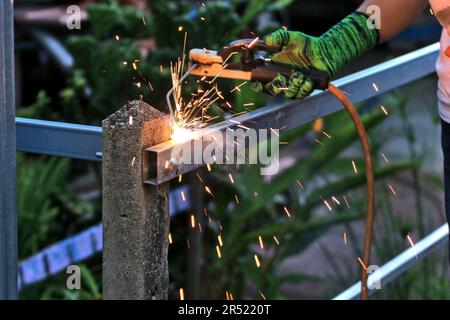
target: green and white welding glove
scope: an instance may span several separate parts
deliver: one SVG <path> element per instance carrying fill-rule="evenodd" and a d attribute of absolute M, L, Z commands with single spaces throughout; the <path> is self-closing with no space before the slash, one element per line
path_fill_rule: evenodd
<path fill-rule="evenodd" d="M 266 36 L 264 40 L 269 46 L 282 46 L 282 50 L 271 57 L 273 62 L 301 69 L 314 69 L 327 72 L 330 78 L 347 63 L 358 56 L 378 45 L 379 33 L 376 28 L 370 28 L 367 22 L 368 17 L 364 13 L 354 12 L 345 18 L 320 37 L 309 36 L 301 32 L 280 29 Z M 314 89 L 314 83 L 299 71 L 294 71 L 290 77 L 279 74 L 271 83 L 264 84 L 257 82 L 252 85 L 256 91 L 262 91 L 274 96 L 282 94 L 287 98 L 303 98 L 309 95 Z"/>

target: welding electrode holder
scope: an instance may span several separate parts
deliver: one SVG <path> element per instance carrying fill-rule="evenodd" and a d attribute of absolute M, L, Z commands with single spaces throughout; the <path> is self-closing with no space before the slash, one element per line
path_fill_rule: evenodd
<path fill-rule="evenodd" d="M 279 74 L 289 77 L 293 74 L 292 73 L 297 71 L 301 72 L 304 76 L 312 81 L 315 89 L 322 90 L 327 90 L 330 78 L 327 72 L 314 69 L 304 68 L 297 68 L 290 66 L 271 62 L 270 59 L 266 59 L 261 56 L 258 56 L 258 52 L 264 52 L 272 54 L 282 51 L 282 46 L 268 46 L 263 40 L 241 39 L 232 42 L 227 46 L 223 48 L 217 53 L 224 61 L 234 54 L 239 53 L 241 57 L 239 64 L 239 70 L 251 72 L 251 80 L 266 83 L 270 82 Z"/>

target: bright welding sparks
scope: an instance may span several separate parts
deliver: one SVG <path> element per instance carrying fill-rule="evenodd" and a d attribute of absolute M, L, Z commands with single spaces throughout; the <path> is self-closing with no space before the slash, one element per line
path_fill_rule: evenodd
<path fill-rule="evenodd" d="M 413 241 L 410 235 L 411 234 L 407 234 L 407 239 L 409 243 L 413 249 L 415 254 L 416 259 L 418 258 L 417 251 Z"/>
<path fill-rule="evenodd" d="M 272 128 L 270 128 L 271 131 L 274 135 L 279 136 L 279 133 L 275 130 Z"/>
<path fill-rule="evenodd" d="M 219 246 L 217 244 L 216 247 L 216 252 L 219 259 L 222 257 L 221 250 Z"/>
<path fill-rule="evenodd" d="M 380 107 L 381 109 L 386 116 L 388 116 L 388 112 L 386 108 L 387 107 L 381 106 Z"/>
<path fill-rule="evenodd" d="M 355 161 L 352 160 L 352 163 L 353 169 L 356 175 L 358 172 Z"/>
<path fill-rule="evenodd" d="M 324 203 L 330 212 L 332 211 L 332 208 L 329 203 L 325 200 L 324 199 Z"/>
<path fill-rule="evenodd" d="M 366 269 L 367 271 L 367 267 L 364 263 L 363 260 L 359 257 L 357 258 L 359 262 L 365 271 Z"/>
<path fill-rule="evenodd" d="M 277 237 L 274 235 L 273 238 L 277 245 L 280 245 L 280 243 Z"/>
<path fill-rule="evenodd" d="M 263 293 L 259 290 L 258 291 L 258 292 L 262 298 L 263 300 L 267 300 L 267 299 Z"/>
<path fill-rule="evenodd" d="M 181 196 L 184 203 L 186 200 L 185 195 L 183 191 L 181 191 Z"/>
<path fill-rule="evenodd" d="M 172 235 L 173 234 L 169 233 L 168 238 L 169 244 L 173 244 L 173 240 Z"/>
<path fill-rule="evenodd" d="M 229 178 L 232 184 L 234 184 L 234 180 L 232 175 L 233 174 L 229 173 Z"/>
<path fill-rule="evenodd" d="M 225 111 L 220 108 L 226 108 L 233 109 L 230 103 L 226 101 L 224 96 L 217 86 L 214 82 L 221 74 L 218 74 L 210 81 L 203 82 L 204 78 L 200 80 L 201 85 L 210 85 L 209 88 L 198 87 L 195 93 L 191 94 L 189 99 L 183 99 L 182 93 L 184 78 L 188 74 L 184 73 L 184 68 L 186 56 L 185 52 L 187 39 L 187 32 L 185 34 L 182 58 L 178 58 L 177 63 L 170 63 L 170 70 L 172 82 L 172 95 L 171 99 L 174 103 L 175 109 L 171 108 L 172 140 L 177 143 L 188 141 L 194 139 L 194 133 L 207 126 L 209 122 L 220 117 L 211 115 L 212 108 L 216 106 L 223 112 Z M 244 82 L 234 88 L 231 92 L 235 90 L 240 91 L 240 87 L 248 82 Z"/>
<path fill-rule="evenodd" d="M 226 300 L 234 300 L 233 294 L 231 292 L 227 291 L 226 292 Z"/>
<path fill-rule="evenodd" d="M 372 85 L 375 91 L 378 92 L 379 92 L 379 89 L 376 83 L 373 83 Z"/>
<path fill-rule="evenodd" d="M 324 144 L 320 141 L 318 139 L 314 139 L 316 140 L 314 141 L 322 146 L 324 146 Z"/>
<path fill-rule="evenodd" d="M 340 205 L 340 201 L 334 196 L 332 196 L 332 202 L 333 200 L 336 204 Z"/>
<path fill-rule="evenodd" d="M 192 214 L 190 218 L 191 223 L 191 227 L 194 229 L 196 225 L 195 217 L 196 216 Z"/>
<path fill-rule="evenodd" d="M 248 46 L 248 48 L 251 48 L 259 39 L 259 37 L 256 37 Z"/>
<path fill-rule="evenodd" d="M 332 139 L 331 134 L 330 136 L 327 132 L 323 131 L 322 130 L 322 134 L 326 136 L 328 139 Z"/>
<path fill-rule="evenodd" d="M 220 234 L 217 236 L 220 247 L 223 247 L 223 240 L 221 234 Z"/>
<path fill-rule="evenodd" d="M 194 131 L 190 129 L 184 128 L 177 125 L 173 125 L 172 127 L 172 131 L 171 138 L 175 143 L 182 143 L 190 140 L 194 138 Z"/>
<path fill-rule="evenodd" d="M 246 81 L 242 82 L 244 83 L 239 84 L 239 85 L 234 87 L 230 92 L 238 91 L 238 92 L 242 91 L 239 89 L 248 82 Z"/>
<path fill-rule="evenodd" d="M 184 289 L 182 288 L 180 288 L 179 291 L 180 300 L 185 300 Z"/>
<path fill-rule="evenodd" d="M 383 153 L 381 153 L 381 155 L 386 163 L 390 162 L 389 161 L 385 154 Z"/>
<path fill-rule="evenodd" d="M 349 207 L 350 209 L 350 205 L 348 201 L 346 196 L 344 194 L 343 198 L 345 203 L 348 209 Z"/>
<path fill-rule="evenodd" d="M 208 186 L 205 186 L 205 191 L 213 197 L 214 197 L 214 196 L 211 190 Z"/>
<path fill-rule="evenodd" d="M 255 254 L 254 257 L 255 263 L 258 269 L 259 267 L 260 269 L 261 264 L 259 258 L 257 254 Z"/>
<path fill-rule="evenodd" d="M 396 196 L 397 194 L 392 185 L 388 184 L 390 185 L 388 186 L 393 195 Z"/>
<path fill-rule="evenodd" d="M 288 207 L 283 207 L 284 211 L 290 220 L 291 216 L 291 215 L 288 209 L 286 208 Z"/>
<path fill-rule="evenodd" d="M 347 245 L 347 235 L 345 231 L 343 235 L 344 240 L 344 244 Z"/>
<path fill-rule="evenodd" d="M 260 248 L 263 249 L 264 249 L 264 245 L 263 240 L 261 236 L 259 236 L 258 239 Z"/>

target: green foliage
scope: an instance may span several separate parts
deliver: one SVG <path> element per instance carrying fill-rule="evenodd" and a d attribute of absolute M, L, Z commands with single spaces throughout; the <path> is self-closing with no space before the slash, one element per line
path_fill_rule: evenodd
<path fill-rule="evenodd" d="M 50 107 L 51 99 L 50 99 L 45 91 L 42 90 L 37 93 L 36 102 L 29 106 L 28 107 L 17 110 L 17 117 L 34 118 L 40 118 L 45 114 L 49 115 L 47 114 L 51 113 Z"/>
<path fill-rule="evenodd" d="M 18 233 L 20 248 L 19 255 L 22 260 L 34 254 L 43 248 L 56 242 L 82 229 L 87 225 L 92 224 L 92 220 L 85 214 L 92 211 L 92 206 L 85 202 L 80 201 L 67 187 L 70 165 L 70 159 L 66 158 L 44 157 L 30 157 L 17 153 L 17 200 L 18 222 Z M 21 294 L 23 298 L 36 297 L 35 292 L 33 288 Z M 46 284 L 50 286 L 53 280 L 51 278 Z"/>
<path fill-rule="evenodd" d="M 26 163 L 26 157 L 18 157 L 17 192 L 17 196 L 19 227 L 19 242 L 21 245 L 21 256 L 25 257 L 35 252 L 50 240 L 53 226 L 55 226 L 55 218 L 60 213 L 60 209 L 56 207 L 54 199 L 61 187 L 60 186 L 65 184 L 65 180 L 69 167 L 70 159 L 44 158 Z"/>
<path fill-rule="evenodd" d="M 215 195 L 213 206 L 210 211 L 223 227 L 220 232 L 224 242 L 221 259 L 217 259 L 215 248 L 216 242 L 207 242 L 205 251 L 211 253 L 207 258 L 209 278 L 218 279 L 213 283 L 223 288 L 219 297 L 225 296 L 225 290 L 231 291 L 237 297 L 244 295 L 246 281 L 250 281 L 257 290 L 253 293 L 252 298 L 261 298 L 259 290 L 269 299 L 288 298 L 282 294 L 281 288 L 286 282 L 311 281 L 308 275 L 296 274 L 279 274 L 277 268 L 283 260 L 302 251 L 330 227 L 364 218 L 364 200 L 350 209 L 339 206 L 334 208 L 335 212 L 330 214 L 317 214 L 327 210 L 323 203 L 323 199 L 329 199 L 333 196 L 339 197 L 365 186 L 365 171 L 360 169 L 356 176 L 351 168 L 351 160 L 340 155 L 350 146 L 357 142 L 357 135 L 352 123 L 345 112 L 340 112 L 326 118 L 324 129 L 332 138 L 317 145 L 305 156 L 267 182 L 260 174 L 260 166 L 247 166 L 233 173 L 235 184 L 227 184 L 228 172 L 216 168 L 215 178 L 221 186 Z M 406 170 L 414 166 L 413 162 L 403 161 L 384 166 L 376 166 L 375 174 L 378 181 L 397 172 Z M 385 119 L 384 114 L 379 110 L 362 115 L 362 119 L 367 129 L 373 128 Z M 266 248 L 262 254 L 257 248 L 259 235 L 263 238 Z M 296 138 L 308 139 L 304 135 L 308 130 L 303 128 L 298 130 Z M 259 254 L 261 262 L 261 268 L 255 267 L 254 254 Z M 218 290 L 211 288 L 211 292 L 203 293 L 208 297 Z M 286 217 L 285 206 L 291 214 L 291 219 Z M 300 180 L 305 189 L 300 189 L 296 180 Z M 276 245 L 273 236 L 277 237 L 281 245 Z M 234 203 L 235 193 L 239 200 L 239 204 Z M 327 184 L 319 184 L 319 180 L 326 180 Z M 294 140 L 294 136 L 289 133 L 289 140 Z M 357 159 L 362 167 L 363 159 Z M 347 163 L 346 170 L 342 164 Z M 285 141 L 283 136 L 280 141 Z"/>
<path fill-rule="evenodd" d="M 88 13 L 91 23 L 91 30 L 95 38 L 99 39 L 105 36 L 111 37 L 117 35 L 120 37 L 133 38 L 143 38 L 151 35 L 152 24 L 152 19 L 147 13 L 137 10 L 131 6 L 119 6 L 116 1 L 106 1 L 88 7 Z"/>
<path fill-rule="evenodd" d="M 270 0 L 249 0 L 245 10 L 241 18 L 241 24 L 234 27 L 233 33 L 238 34 L 244 31 L 245 26 L 252 23 L 253 19 L 262 13 L 278 10 L 282 10 L 293 2 L 293 0 L 278 0 L 274 1 Z M 233 1 L 236 5 L 240 1 Z"/>
<path fill-rule="evenodd" d="M 76 61 L 76 69 L 69 79 L 67 86 L 60 94 L 62 109 L 59 116 L 64 120 L 86 123 L 97 123 L 129 100 L 142 98 L 158 109 L 165 110 L 165 96 L 171 85 L 168 69 L 170 62 L 174 62 L 183 55 L 184 36 L 187 32 L 187 49 L 195 47 L 217 49 L 240 37 L 242 32 L 247 29 L 257 16 L 264 11 L 279 10 L 292 1 L 250 1 L 246 6 L 242 17 L 237 15 L 240 2 L 210 1 L 204 6 L 199 6 L 195 14 L 190 3 L 186 1 L 177 2 L 163 0 L 151 1 L 151 14 L 147 14 L 131 6 L 119 6 L 116 1 L 103 1 L 92 4 L 88 7 L 91 25 L 92 35 L 73 36 L 66 42 Z M 236 103 L 237 110 L 247 101 L 237 98 Z M 232 81 L 223 82 L 223 88 L 231 87 Z M 256 94 L 246 93 L 246 97 L 258 97 Z M 141 41 L 151 36 L 154 42 Z M 259 96 L 258 106 L 263 102 Z M 133 61 L 137 66 L 137 71 L 133 67 Z"/>

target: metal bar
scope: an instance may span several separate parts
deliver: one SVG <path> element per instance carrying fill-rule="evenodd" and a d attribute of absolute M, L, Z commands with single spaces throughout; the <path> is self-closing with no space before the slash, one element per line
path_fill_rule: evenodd
<path fill-rule="evenodd" d="M 102 139 L 102 128 L 100 127 L 40 120 L 22 118 L 16 117 L 17 133 L 17 145 L 16 143 L 17 150 L 26 152 L 59 156 L 85 160 L 101 161 Z"/>
<path fill-rule="evenodd" d="M 15 128 L 14 120 L 15 114 L 14 73 L 14 41 L 13 18 L 13 0 L 0 1 L 0 113 L 0 299 L 17 299 L 17 226 L 16 203 L 16 183 Z"/>
<path fill-rule="evenodd" d="M 381 281 L 381 286 L 385 286 L 390 282 L 417 264 L 428 256 L 428 255 L 437 250 L 446 244 L 448 240 L 449 232 L 448 224 L 444 224 L 416 244 L 388 262 L 369 276 L 368 282 L 368 286 L 372 288 L 376 281 Z M 358 282 L 334 298 L 333 300 L 351 300 L 359 298 L 361 287 L 361 282 Z M 373 294 L 376 290 L 371 290 L 370 293 Z"/>
<path fill-rule="evenodd" d="M 435 71 L 435 63 L 439 49 L 439 44 L 437 43 L 421 49 L 367 69 L 337 80 L 333 84 L 348 94 L 351 101 L 357 103 L 375 96 L 430 74 Z M 270 105 L 220 123 L 213 125 L 206 129 L 199 131 L 197 139 L 211 135 L 217 137 L 220 133 L 224 134 L 227 129 L 236 129 L 239 124 L 251 129 L 267 129 L 271 128 L 278 129 L 283 132 L 325 116 L 342 109 L 341 103 L 329 93 L 316 91 L 313 95 L 303 101 L 294 101 L 275 106 Z M 178 175 L 187 173 L 205 165 L 203 162 L 197 164 L 173 163 L 174 148 L 183 149 L 193 148 L 195 139 L 190 139 L 180 144 L 169 142 L 147 149 L 144 153 L 144 162 L 145 182 L 151 184 L 157 184 L 165 182 L 174 178 Z"/>

